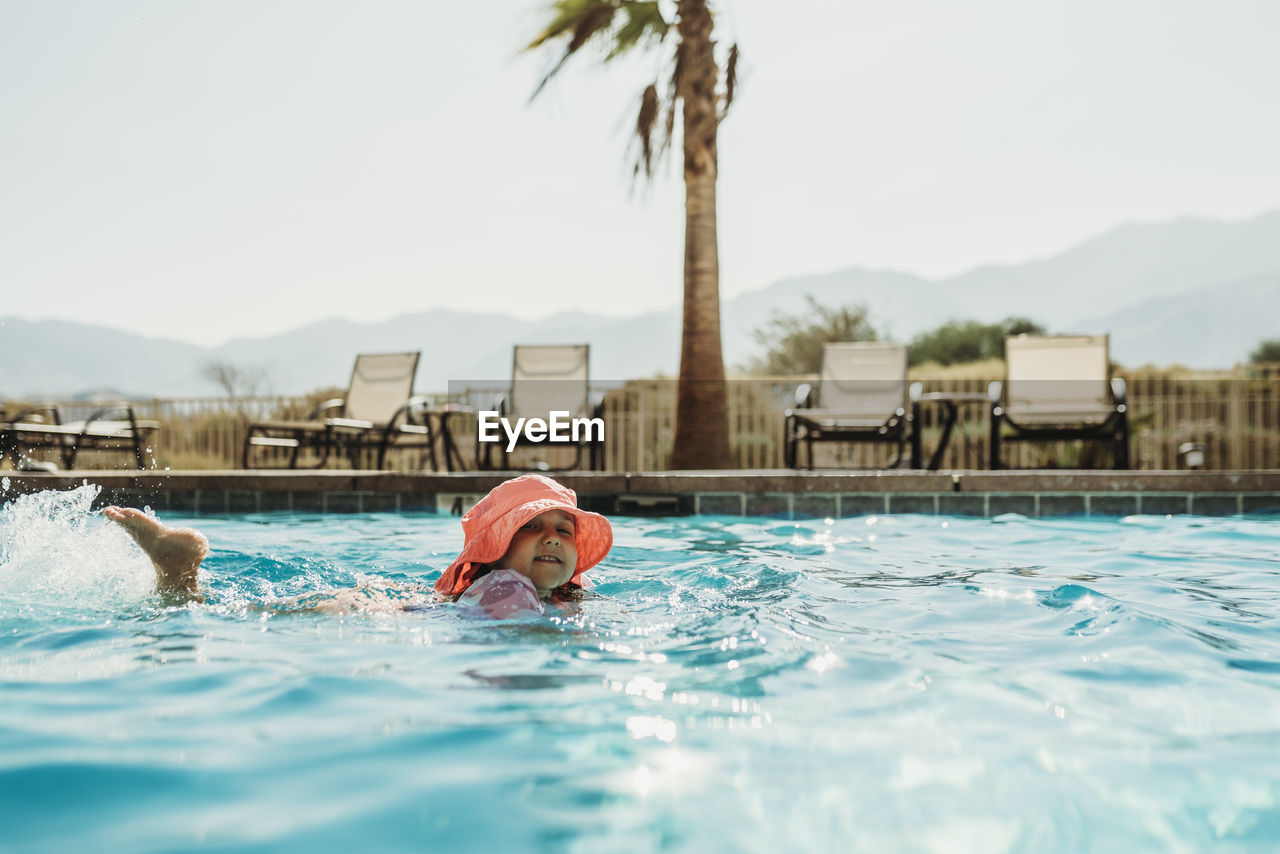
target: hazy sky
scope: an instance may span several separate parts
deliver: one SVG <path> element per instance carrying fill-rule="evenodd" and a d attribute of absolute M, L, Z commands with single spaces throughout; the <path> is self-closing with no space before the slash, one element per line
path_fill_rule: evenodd
<path fill-rule="evenodd" d="M 627 136 L 642 88 L 664 67 L 658 55 L 607 68 L 576 61 L 533 103 L 528 102 L 547 58 L 519 54 L 544 17 L 538 0 L 439 2 L 435 0 L 0 0 L 0 316 L 73 320 L 209 344 L 239 335 L 271 334 L 334 315 L 367 321 L 440 306 L 542 317 L 565 309 L 626 314 L 678 304 L 682 285 L 683 195 L 678 161 L 666 164 L 656 185 L 632 189 Z M 1271 0 L 913 0 L 904 2 L 736 0 L 719 3 L 718 39 L 743 51 L 740 95 L 720 133 L 721 293 L 728 298 L 790 276 L 860 266 L 896 268 L 934 277 L 1045 256 L 1122 223 L 1199 216 L 1240 220 L 1280 206 L 1279 3 Z"/>

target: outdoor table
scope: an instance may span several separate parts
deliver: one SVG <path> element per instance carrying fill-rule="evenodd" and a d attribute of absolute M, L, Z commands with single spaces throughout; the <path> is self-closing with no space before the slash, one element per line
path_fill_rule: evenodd
<path fill-rule="evenodd" d="M 983 392 L 952 392 L 934 392 L 921 394 L 917 399 L 920 403 L 936 403 L 942 406 L 944 418 L 940 437 L 927 466 L 928 470 L 937 470 L 948 445 L 954 427 L 957 422 L 960 408 L 965 405 L 978 403 L 989 404 L 989 396 Z"/>

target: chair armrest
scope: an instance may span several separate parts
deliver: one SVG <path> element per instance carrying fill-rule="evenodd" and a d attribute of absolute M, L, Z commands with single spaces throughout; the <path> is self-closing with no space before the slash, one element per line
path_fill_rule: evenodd
<path fill-rule="evenodd" d="M 813 389 L 809 383 L 802 383 L 796 387 L 794 398 L 796 408 L 801 409 L 808 408 L 812 408 Z"/>
<path fill-rule="evenodd" d="M 923 392 L 923 384 L 919 380 L 908 385 L 908 405 L 905 414 L 913 425 L 920 425 L 921 403 L 920 399 Z M 913 452 L 913 468 L 918 468 L 918 453 Z M 918 426 L 913 429 L 913 435 L 919 436 L 914 430 L 918 430 Z"/>
<path fill-rule="evenodd" d="M 435 412 L 443 429 L 446 427 L 448 420 L 452 417 L 465 415 L 478 416 L 479 411 L 476 407 L 471 405 L 453 402 L 444 402 Z"/>
<path fill-rule="evenodd" d="M 409 398 L 397 408 L 388 421 L 386 427 L 388 432 L 393 429 L 403 418 L 404 424 L 416 424 L 424 426 L 430 415 L 427 397 L 416 395 Z"/>
<path fill-rule="evenodd" d="M 132 406 L 126 402 L 118 402 L 101 406 L 89 415 L 84 422 L 85 432 L 96 421 L 108 420 L 107 416 L 119 413 L 124 414 L 131 427 L 136 429 L 136 418 Z"/>
<path fill-rule="evenodd" d="M 318 405 L 308 416 L 308 420 L 316 420 L 320 418 L 322 413 L 331 409 L 345 407 L 345 399 L 341 398 L 333 398 Z"/>
<path fill-rule="evenodd" d="M 335 427 L 350 428 L 360 430 L 372 430 L 376 425 L 371 421 L 360 419 L 352 419 L 341 417 L 332 417 L 325 419 L 326 426 L 331 428 Z"/>
<path fill-rule="evenodd" d="M 592 413 L 592 417 L 603 417 L 604 405 L 606 397 L 605 392 L 599 391 L 595 391 L 588 394 L 588 405 Z"/>
<path fill-rule="evenodd" d="M 1113 377 L 1110 382 L 1110 386 L 1114 401 L 1118 407 L 1122 407 L 1126 405 L 1127 391 L 1127 385 L 1124 379 L 1119 377 Z"/>
<path fill-rule="evenodd" d="M 34 423 L 43 423 L 46 417 L 51 419 L 50 423 L 54 425 L 61 425 L 61 420 L 56 405 L 49 403 L 38 403 L 17 411 L 14 415 L 5 415 L 4 421 L 10 423 L 28 421 Z"/>

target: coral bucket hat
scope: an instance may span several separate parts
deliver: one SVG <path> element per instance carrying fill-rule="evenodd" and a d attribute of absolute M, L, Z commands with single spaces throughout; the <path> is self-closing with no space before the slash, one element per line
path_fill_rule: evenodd
<path fill-rule="evenodd" d="M 435 591 L 447 596 L 457 596 L 469 587 L 481 566 L 499 559 L 505 554 L 516 531 L 527 522 L 547 510 L 560 509 L 574 517 L 578 560 L 569 584 L 583 586 L 582 574 L 602 560 L 610 550 L 613 540 L 612 526 L 603 515 L 578 509 L 575 491 L 541 475 L 528 474 L 504 482 L 495 487 L 462 517 L 464 545 L 460 554 L 436 582 Z"/>

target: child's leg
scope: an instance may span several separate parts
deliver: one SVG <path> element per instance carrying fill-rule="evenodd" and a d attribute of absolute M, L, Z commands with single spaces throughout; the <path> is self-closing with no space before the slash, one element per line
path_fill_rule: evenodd
<path fill-rule="evenodd" d="M 139 510 L 131 508 L 107 507 L 102 510 L 103 516 L 123 527 L 152 561 L 157 573 L 157 591 L 162 594 L 189 598 L 198 596 L 198 567 L 209 551 L 207 538 L 197 530 L 171 528 Z"/>

